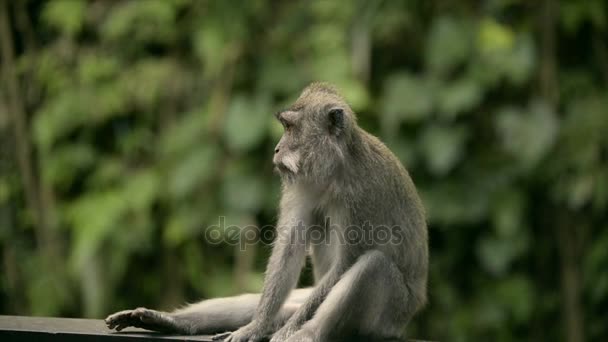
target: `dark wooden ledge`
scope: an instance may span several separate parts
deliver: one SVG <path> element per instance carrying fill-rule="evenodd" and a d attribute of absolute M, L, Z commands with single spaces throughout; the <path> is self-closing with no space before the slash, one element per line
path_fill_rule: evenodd
<path fill-rule="evenodd" d="M 59 318 L 37 317 L 9 316 L 0 316 L 0 341 L 4 342 L 23 341 L 48 342 L 68 341 L 127 341 L 131 342 L 138 341 L 212 341 L 210 336 L 200 336 L 164 335 L 136 328 L 128 328 L 119 333 L 110 331 L 106 326 L 103 320 L 89 319 Z"/>
<path fill-rule="evenodd" d="M 77 341 L 123 341 L 127 342 L 142 341 L 212 341 L 211 336 L 205 335 L 192 336 L 178 335 L 165 335 L 136 328 L 128 328 L 119 333 L 108 329 L 103 320 L 91 319 L 58 318 L 14 316 L 0 316 L 0 341 L 5 342 L 25 341 L 48 342 L 66 341 L 70 342 Z M 419 340 L 409 342 L 425 342 Z"/>

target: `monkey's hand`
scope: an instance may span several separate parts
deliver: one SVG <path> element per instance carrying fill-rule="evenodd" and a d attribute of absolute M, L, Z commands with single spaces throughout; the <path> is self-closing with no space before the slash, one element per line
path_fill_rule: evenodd
<path fill-rule="evenodd" d="M 227 334 L 227 333 L 215 335 L 212 340 L 220 340 L 224 339 L 224 342 L 255 342 L 260 341 L 266 338 L 268 334 L 267 329 L 266 329 L 254 320 L 248 324 L 231 333 Z"/>
<path fill-rule="evenodd" d="M 104 321 L 109 329 L 115 329 L 116 331 L 120 331 L 127 327 L 136 327 L 159 332 L 176 332 L 176 325 L 174 319 L 167 314 L 157 311 L 144 308 L 139 308 L 132 310 L 126 310 L 118 312 L 108 316 Z"/>

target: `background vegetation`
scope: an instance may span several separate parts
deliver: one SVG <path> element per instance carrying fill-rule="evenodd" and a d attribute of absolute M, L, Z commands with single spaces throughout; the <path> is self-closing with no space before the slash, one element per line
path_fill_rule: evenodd
<path fill-rule="evenodd" d="M 447 341 L 565 340 L 570 342 L 607 340 L 608 303 L 608 3 L 602 0 L 368 1 L 217 1 L 171 0 L 111 1 L 53 0 L 0 1 L 0 39 L 2 76 L 0 106 L 0 314 L 103 317 L 114 310 L 143 306 L 168 309 L 187 301 L 259 289 L 269 245 L 259 244 L 240 253 L 238 246 L 212 245 L 203 238 L 205 227 L 218 224 L 218 216 L 227 216 L 227 224 L 273 224 L 279 181 L 272 173 L 271 154 L 282 131 L 270 115 L 294 99 L 305 85 L 314 79 L 334 82 L 358 112 L 361 126 L 383 138 L 410 170 L 428 209 L 431 245 L 430 306 L 411 323 L 410 336 Z"/>

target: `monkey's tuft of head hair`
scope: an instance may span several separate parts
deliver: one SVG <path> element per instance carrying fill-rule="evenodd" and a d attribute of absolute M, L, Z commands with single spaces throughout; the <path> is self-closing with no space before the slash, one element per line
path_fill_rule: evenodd
<path fill-rule="evenodd" d="M 300 95 L 290 109 L 296 111 L 300 111 L 304 110 L 305 112 L 312 113 L 323 116 L 327 115 L 328 106 L 338 107 L 342 108 L 349 120 L 356 122 L 356 116 L 343 96 L 333 84 L 326 82 L 313 82 L 303 89 Z"/>
<path fill-rule="evenodd" d="M 339 96 L 341 97 L 341 95 L 337 89 L 334 85 L 327 82 L 313 82 L 304 89 L 303 94 L 306 93 L 310 93 L 319 92 Z"/>

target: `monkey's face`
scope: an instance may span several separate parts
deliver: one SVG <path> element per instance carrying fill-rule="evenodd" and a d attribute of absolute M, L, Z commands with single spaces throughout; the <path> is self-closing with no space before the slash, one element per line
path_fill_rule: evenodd
<path fill-rule="evenodd" d="M 273 162 L 278 172 L 283 176 L 291 178 L 300 172 L 301 155 L 302 121 L 302 116 L 298 111 L 286 110 L 276 114 L 277 118 L 284 128 L 284 133 L 275 148 Z"/>
<path fill-rule="evenodd" d="M 329 93 L 330 89 L 320 88 L 307 88 L 293 106 L 288 109 L 277 113 L 276 117 L 284 128 L 284 133 L 276 147 L 273 160 L 276 169 L 285 181 L 304 180 L 318 184 L 326 184 L 339 172 L 339 168 L 343 163 L 348 150 L 347 145 L 350 130 L 353 125 L 352 112 L 340 96 L 333 92 Z"/>

